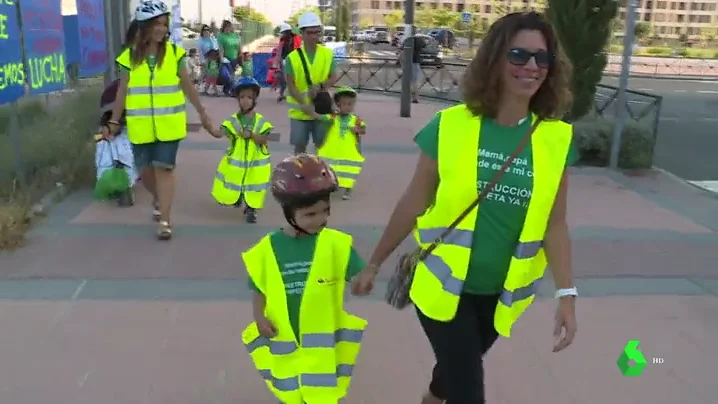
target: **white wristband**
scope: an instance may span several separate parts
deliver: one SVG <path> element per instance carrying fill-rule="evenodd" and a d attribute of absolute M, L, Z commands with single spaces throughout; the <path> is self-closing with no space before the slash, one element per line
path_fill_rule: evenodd
<path fill-rule="evenodd" d="M 573 288 L 568 288 L 558 289 L 555 294 L 555 298 L 559 298 L 567 296 L 578 296 L 577 289 L 576 287 L 571 287 Z"/>

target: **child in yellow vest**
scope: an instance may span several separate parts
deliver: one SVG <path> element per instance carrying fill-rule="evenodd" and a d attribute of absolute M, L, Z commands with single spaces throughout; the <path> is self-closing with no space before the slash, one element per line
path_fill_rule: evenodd
<path fill-rule="evenodd" d="M 329 166 L 315 155 L 300 154 L 286 159 L 274 167 L 271 183 L 272 193 L 280 204 L 289 227 L 270 233 L 242 255 L 250 280 L 250 287 L 253 291 L 253 322 L 242 332 L 242 338 L 256 367 L 264 379 L 268 388 L 280 402 L 290 404 L 314 403 L 335 404 L 346 395 L 367 321 L 348 313 L 343 308 L 346 282 L 363 271 L 369 271 L 353 246 L 352 236 L 326 227 L 330 212 L 330 196 L 337 188 L 337 178 Z"/>
<path fill-rule="evenodd" d="M 212 195 L 219 204 L 240 207 L 245 206 L 244 213 L 248 223 L 256 223 L 258 210 L 263 208 L 265 198 L 271 175 L 270 155 L 267 145 L 267 136 L 273 128 L 272 124 L 260 114 L 254 111 L 260 91 L 260 85 L 255 79 L 248 77 L 243 77 L 236 82 L 233 88 L 233 95 L 237 98 L 240 110 L 223 122 L 221 127 L 211 131 L 212 135 L 218 138 L 227 137 L 230 144 L 226 153 L 219 164 L 212 188 Z"/>
<path fill-rule="evenodd" d="M 362 169 L 365 160 L 361 153 L 361 138 L 366 132 L 366 124 L 353 113 L 356 102 L 357 94 L 351 87 L 340 87 L 335 91 L 334 100 L 338 110 L 338 114 L 328 115 L 322 115 L 321 119 L 333 121 L 324 142 L 319 148 L 317 154 L 328 163 L 337 175 L 339 187 L 344 189 L 343 199 L 348 200 L 355 183 Z"/>

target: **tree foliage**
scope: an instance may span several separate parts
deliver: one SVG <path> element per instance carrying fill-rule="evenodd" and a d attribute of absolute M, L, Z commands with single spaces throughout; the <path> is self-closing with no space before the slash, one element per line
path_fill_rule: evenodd
<path fill-rule="evenodd" d="M 395 28 L 404 22 L 404 14 L 403 10 L 398 10 L 394 9 L 389 13 L 384 16 L 384 22 L 389 29 L 393 31 Z"/>
<path fill-rule="evenodd" d="M 601 80 L 607 61 L 607 55 L 605 49 L 611 36 L 611 25 L 618 12 L 618 3 L 614 0 L 548 0 L 546 15 L 556 29 L 558 37 L 567 56 L 573 66 L 574 72 L 571 85 L 574 101 L 571 109 L 566 118 L 571 121 L 586 115 L 592 107 L 597 85 Z"/>
<path fill-rule="evenodd" d="M 255 21 L 262 23 L 269 23 L 268 18 L 262 13 L 257 11 L 249 6 L 237 6 L 232 11 L 232 16 L 237 22 L 248 21 L 248 20 Z"/>
<path fill-rule="evenodd" d="M 335 24 L 337 31 L 337 41 L 348 41 L 351 36 L 351 13 L 349 4 L 349 0 L 339 0 L 336 11 L 336 18 Z"/>

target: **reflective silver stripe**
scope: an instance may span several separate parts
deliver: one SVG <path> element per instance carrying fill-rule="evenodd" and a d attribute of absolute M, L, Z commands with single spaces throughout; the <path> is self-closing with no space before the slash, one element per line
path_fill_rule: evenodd
<path fill-rule="evenodd" d="M 514 253 L 514 257 L 520 259 L 526 259 L 535 257 L 538 253 L 540 249 L 543 245 L 543 241 L 534 241 L 530 242 L 520 242 L 517 246 Z"/>
<path fill-rule="evenodd" d="M 225 176 L 221 173 L 217 172 L 214 179 L 221 181 L 224 187 L 230 190 L 240 192 L 258 192 L 270 189 L 270 182 L 259 184 L 255 184 L 247 185 L 235 184 L 227 181 Z"/>
<path fill-rule="evenodd" d="M 354 173 L 348 173 L 335 170 L 335 173 L 337 177 L 342 178 L 354 179 L 354 180 L 358 179 L 359 175 L 360 174 Z"/>
<path fill-rule="evenodd" d="M 454 229 L 442 240 L 442 244 L 453 245 L 467 248 L 471 248 L 473 239 L 473 232 L 470 230 Z M 519 242 L 514 251 L 514 257 L 520 259 L 527 259 L 535 257 L 540 249 L 543 245 L 543 241 Z M 420 243 L 425 244 L 433 243 L 446 229 L 445 227 L 420 229 L 419 234 Z"/>
<path fill-rule="evenodd" d="M 355 167 L 359 167 L 359 168 L 363 167 L 363 163 L 349 160 L 340 159 L 322 158 L 325 162 L 331 165 L 338 165 Z"/>
<path fill-rule="evenodd" d="M 243 128 L 241 124 L 237 118 L 233 115 L 227 120 L 229 120 L 235 130 L 236 133 L 239 134 L 243 132 Z M 250 129 L 256 134 L 260 134 L 263 126 L 266 124 L 266 120 L 262 117 L 257 123 L 257 125 L 255 125 L 256 130 L 253 128 Z"/>
<path fill-rule="evenodd" d="M 283 355 L 290 354 L 296 351 L 297 349 L 296 343 L 292 341 L 273 341 L 269 339 L 262 336 L 260 336 L 255 339 L 249 343 L 245 345 L 250 354 L 255 350 L 262 347 L 269 347 L 271 354 L 276 355 Z"/>
<path fill-rule="evenodd" d="M 303 348 L 334 348 L 337 342 L 347 342 L 360 343 L 363 336 L 363 330 L 340 329 L 333 333 L 316 333 L 302 334 L 301 340 Z"/>
<path fill-rule="evenodd" d="M 168 85 L 166 86 L 155 86 L 151 87 L 147 86 L 133 87 L 129 87 L 127 94 L 130 95 L 139 95 L 162 94 L 170 94 L 175 93 L 181 91 L 180 85 Z"/>
<path fill-rule="evenodd" d="M 155 108 L 127 109 L 126 112 L 126 116 L 131 117 L 145 117 L 166 115 L 170 115 L 186 111 L 185 110 L 185 105 L 183 104 L 175 107 Z"/>
<path fill-rule="evenodd" d="M 540 280 L 540 279 L 524 287 L 519 288 L 512 292 L 508 290 L 504 289 L 499 298 L 500 302 L 507 307 L 511 307 L 514 302 L 516 302 L 527 299 L 536 294 Z"/>
<path fill-rule="evenodd" d="M 245 169 L 248 168 L 253 168 L 265 166 L 271 164 L 270 158 L 264 158 L 257 160 L 246 161 L 235 159 L 228 158 L 228 163 L 232 166 Z"/>
<path fill-rule="evenodd" d="M 473 239 L 473 231 L 470 230 L 454 229 L 442 241 L 443 244 L 459 246 L 460 247 L 471 248 Z M 419 229 L 419 238 L 421 244 L 429 244 L 434 242 L 446 229 L 444 226 L 439 228 Z"/>
<path fill-rule="evenodd" d="M 335 374 L 301 374 L 301 385 L 311 387 L 336 387 L 338 383 L 338 377 L 352 377 L 354 365 L 341 364 L 337 366 Z M 294 377 L 279 379 L 273 376 L 270 370 L 260 368 L 259 372 L 265 380 L 271 383 L 277 390 L 286 392 L 300 389 L 300 377 Z"/>
<path fill-rule="evenodd" d="M 293 96 L 292 98 L 291 96 L 286 99 L 287 104 L 293 106 L 297 108 L 301 108 L 301 103 L 293 100 Z M 301 93 L 300 96 L 302 100 L 307 101 L 308 95 L 308 93 Z"/>
<path fill-rule="evenodd" d="M 254 133 L 258 135 L 259 134 L 261 133 L 262 129 L 266 123 L 266 119 L 262 118 L 261 119 L 260 118 L 255 126 Z"/>
<path fill-rule="evenodd" d="M 446 264 L 442 258 L 433 254 L 429 254 L 423 261 L 427 268 L 440 282 L 442 286 L 442 289 L 449 293 L 459 296 L 462 291 L 464 281 L 453 276 L 451 268 Z"/>

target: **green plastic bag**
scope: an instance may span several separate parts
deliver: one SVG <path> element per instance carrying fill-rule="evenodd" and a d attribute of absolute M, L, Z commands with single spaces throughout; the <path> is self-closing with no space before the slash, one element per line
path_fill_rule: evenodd
<path fill-rule="evenodd" d="M 112 154 L 112 158 L 114 162 L 114 167 L 106 170 L 97 180 L 94 190 L 94 195 L 97 200 L 107 200 L 111 199 L 118 194 L 125 192 L 130 186 L 130 177 L 124 169 L 124 165 L 115 158 L 112 145 L 108 141 L 108 146 Z"/>

